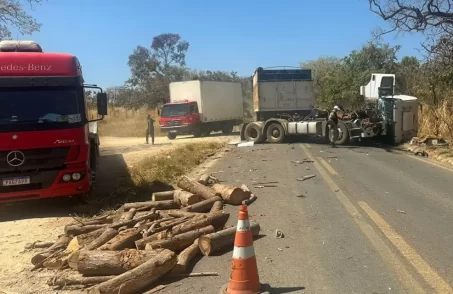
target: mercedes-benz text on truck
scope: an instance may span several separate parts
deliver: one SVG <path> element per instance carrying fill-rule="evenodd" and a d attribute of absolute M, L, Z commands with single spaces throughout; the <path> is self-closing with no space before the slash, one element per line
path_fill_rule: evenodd
<path fill-rule="evenodd" d="M 94 183 L 99 154 L 99 140 L 95 123 L 107 114 L 107 95 L 96 85 L 84 85 L 80 62 L 75 56 L 68 54 L 43 52 L 39 44 L 32 41 L 1 41 L 0 46 L 0 203 L 64 196 L 84 196 L 90 193 Z M 84 90 L 86 88 L 95 88 L 101 91 L 97 95 L 97 110 L 100 118 L 89 121 L 88 106 Z M 90 122 L 93 130 L 90 132 Z"/>

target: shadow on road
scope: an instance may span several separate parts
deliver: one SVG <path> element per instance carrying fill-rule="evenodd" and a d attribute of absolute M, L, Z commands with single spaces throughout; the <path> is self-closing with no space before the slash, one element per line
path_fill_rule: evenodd
<path fill-rule="evenodd" d="M 261 291 L 264 291 L 269 293 L 270 294 L 277 294 L 290 293 L 302 290 L 305 290 L 306 288 L 301 286 L 297 287 L 273 287 L 268 284 L 262 284 L 262 288 Z"/>
<path fill-rule="evenodd" d="M 219 136 L 226 137 L 236 137 L 240 136 L 240 132 L 239 131 L 235 131 L 230 134 L 224 134 L 221 132 L 214 132 L 206 136 L 203 136 L 199 138 L 216 137 L 221 137 Z M 182 140 L 193 139 L 196 137 L 190 136 L 180 136 L 182 137 L 177 137 L 173 140 Z"/>

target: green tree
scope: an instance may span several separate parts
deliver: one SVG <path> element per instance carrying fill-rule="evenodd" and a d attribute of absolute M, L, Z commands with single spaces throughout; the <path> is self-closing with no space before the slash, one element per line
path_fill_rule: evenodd
<path fill-rule="evenodd" d="M 17 29 L 20 33 L 25 35 L 29 35 L 40 30 L 41 24 L 39 23 L 26 11 L 25 6 L 33 7 L 33 5 L 37 5 L 41 4 L 44 0 L 0 0 L 0 40 L 11 39 L 11 28 Z"/>

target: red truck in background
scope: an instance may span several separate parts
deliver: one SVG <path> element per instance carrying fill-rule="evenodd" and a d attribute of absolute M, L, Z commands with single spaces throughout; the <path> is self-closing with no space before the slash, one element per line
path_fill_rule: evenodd
<path fill-rule="evenodd" d="M 220 131 L 224 134 L 231 134 L 234 126 L 240 124 L 243 118 L 243 102 L 242 85 L 238 82 L 208 81 L 195 80 L 191 81 L 173 82 L 169 84 L 170 96 L 170 102 L 163 105 L 160 115 L 160 131 L 167 132 L 167 136 L 170 140 L 175 139 L 177 135 L 181 135 L 192 134 L 197 137 L 208 135 L 212 132 Z"/>
<path fill-rule="evenodd" d="M 107 96 L 97 85 L 84 85 L 81 66 L 76 56 L 68 54 L 43 52 L 39 44 L 32 41 L 0 41 L 0 203 L 55 197 L 70 196 L 78 197 L 88 195 L 93 188 L 99 156 L 99 138 L 96 132 L 90 132 L 89 123 L 101 120 L 107 113 Z M 100 118 L 89 121 L 88 104 L 84 91 L 86 87 L 101 90 L 97 95 L 97 111 Z"/>

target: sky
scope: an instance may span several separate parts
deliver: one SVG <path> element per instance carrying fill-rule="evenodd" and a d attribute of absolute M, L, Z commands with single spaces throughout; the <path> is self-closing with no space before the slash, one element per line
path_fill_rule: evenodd
<path fill-rule="evenodd" d="M 40 6 L 34 7 L 30 12 L 42 26 L 40 32 L 27 36 L 18 35 L 18 39 L 25 39 L 37 41 L 45 51 L 70 53 L 76 55 L 81 63 L 86 83 L 96 84 L 104 87 L 121 86 L 129 77 L 128 57 L 137 45 L 150 46 L 153 37 L 162 33 L 177 33 L 191 44 L 186 59 L 187 66 L 193 69 L 235 71 L 240 75 L 251 76 L 257 67 L 286 66 L 298 66 L 300 62 L 316 59 L 323 56 L 333 56 L 342 57 L 349 54 L 351 50 L 358 49 L 372 38 L 371 31 L 380 25 L 386 27 L 386 23 L 369 11 L 368 0 L 288 0 L 274 1 L 268 0 L 228 1 L 198 0 L 194 1 L 182 0 L 77 0 L 47 0 Z M 393 35 L 385 36 L 385 40 L 392 45 L 401 45 L 400 57 L 410 55 L 419 56 L 420 43 L 423 39 L 418 35 Z"/>

